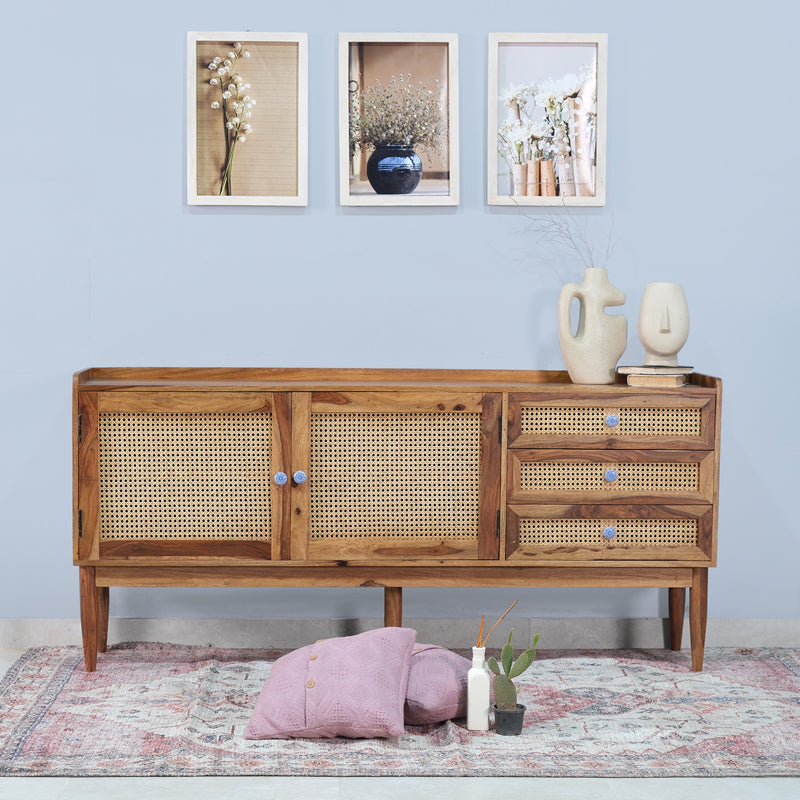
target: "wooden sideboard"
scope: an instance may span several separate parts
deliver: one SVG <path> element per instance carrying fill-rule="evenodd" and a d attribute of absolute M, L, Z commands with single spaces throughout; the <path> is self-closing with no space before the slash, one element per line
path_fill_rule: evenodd
<path fill-rule="evenodd" d="M 693 670 L 702 670 L 706 618 L 708 569 L 716 563 L 721 380 L 696 373 L 682 388 L 574 385 L 562 371 L 101 368 L 77 372 L 73 384 L 73 549 L 80 576 L 81 618 L 86 670 L 95 670 L 97 652 L 106 649 L 110 586 L 383 586 L 386 625 L 402 625 L 402 587 L 668 587 L 671 646 L 680 650 L 687 587 Z"/>

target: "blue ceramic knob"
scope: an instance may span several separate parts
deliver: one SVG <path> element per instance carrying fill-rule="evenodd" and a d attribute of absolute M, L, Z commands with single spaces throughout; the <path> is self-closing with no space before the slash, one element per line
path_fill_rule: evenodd
<path fill-rule="evenodd" d="M 617 530 L 612 526 L 606 526 L 603 531 L 603 537 L 608 540 L 612 539 L 616 536 Z"/>
<path fill-rule="evenodd" d="M 605 473 L 605 480 L 610 483 L 616 481 L 618 477 L 618 472 L 614 469 L 608 469 Z"/>
<path fill-rule="evenodd" d="M 288 480 L 288 475 L 284 472 L 277 472 L 274 476 L 274 481 L 277 485 L 281 486 L 286 484 Z"/>
<path fill-rule="evenodd" d="M 306 482 L 307 478 L 307 474 L 302 470 L 294 471 L 293 479 L 296 484 L 302 484 Z"/>
<path fill-rule="evenodd" d="M 607 416 L 605 422 L 608 427 L 616 427 L 619 423 L 619 419 L 618 415 L 612 413 Z"/>

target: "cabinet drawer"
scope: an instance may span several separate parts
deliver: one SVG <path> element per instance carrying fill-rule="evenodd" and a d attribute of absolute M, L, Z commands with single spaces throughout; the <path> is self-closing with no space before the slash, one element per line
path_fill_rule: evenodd
<path fill-rule="evenodd" d="M 605 449 L 620 448 L 671 448 L 713 450 L 715 426 L 715 397 L 703 388 L 688 387 L 677 394 L 631 392 L 618 389 L 589 396 L 582 394 L 580 399 L 538 394 L 512 394 L 509 398 L 509 447 L 573 447 Z"/>
<path fill-rule="evenodd" d="M 524 559 L 538 559 L 550 561 L 622 560 L 681 560 L 709 562 L 712 557 L 713 510 L 711 506 L 647 506 L 540 505 L 508 507 L 506 557 L 511 560 Z"/>
<path fill-rule="evenodd" d="M 709 502 L 713 501 L 714 465 L 713 454 L 700 451 L 634 451 L 532 450 L 510 450 L 508 455 L 509 501 L 525 503 L 546 502 L 616 502 L 623 500 L 636 500 L 640 502 Z"/>

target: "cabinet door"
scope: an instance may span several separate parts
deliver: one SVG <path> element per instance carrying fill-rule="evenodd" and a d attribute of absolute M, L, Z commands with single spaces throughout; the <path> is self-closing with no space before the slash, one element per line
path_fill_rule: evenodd
<path fill-rule="evenodd" d="M 501 394 L 400 392 L 300 393 L 293 394 L 293 469 L 307 472 L 307 481 L 293 484 L 292 557 L 316 560 L 474 559 L 497 559 L 499 550 L 499 514 L 501 459 Z"/>
<path fill-rule="evenodd" d="M 272 475 L 287 468 L 289 440 L 289 400 L 285 395 L 256 392 L 174 392 L 120 391 L 83 393 L 79 396 L 80 440 L 78 444 L 76 560 L 89 560 L 145 557 L 280 558 L 288 552 L 288 506 Z"/>

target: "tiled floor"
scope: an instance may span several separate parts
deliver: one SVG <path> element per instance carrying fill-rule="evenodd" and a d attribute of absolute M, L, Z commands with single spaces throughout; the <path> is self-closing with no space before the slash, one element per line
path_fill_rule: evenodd
<path fill-rule="evenodd" d="M 122 800 L 208 800 L 234 796 L 239 800 L 271 800 L 301 798 L 320 800 L 405 800 L 421 793 L 434 794 L 438 800 L 484 800 L 501 792 L 506 796 L 535 798 L 543 800 L 574 800 L 586 798 L 594 800 L 796 800 L 800 795 L 800 778 L 732 779 L 641 779 L 449 778 L 285 778 L 279 777 L 199 778 L 11 778 L 0 778 L 0 800 L 91 800 L 95 798 Z M 19 652 L 0 652 L 0 676 L 15 661 Z"/>

